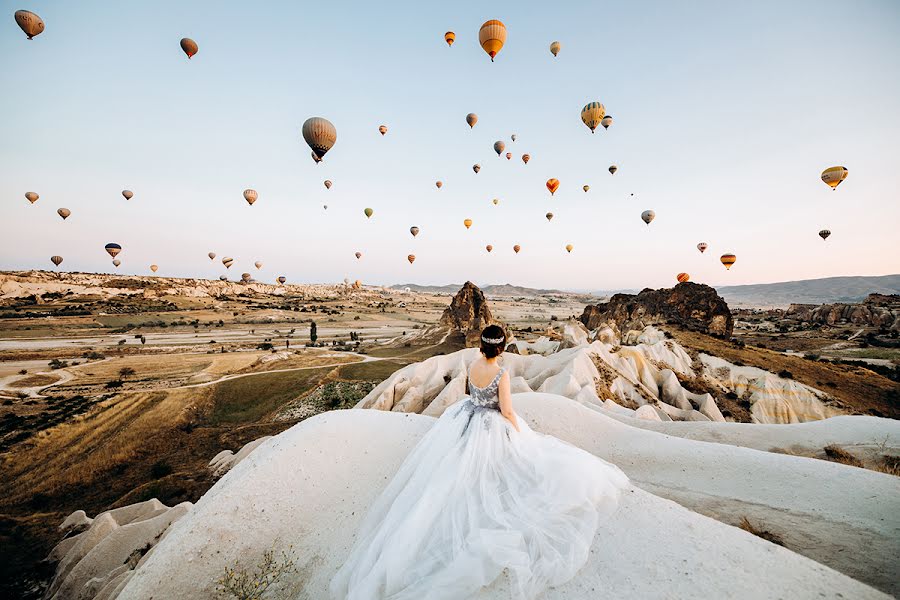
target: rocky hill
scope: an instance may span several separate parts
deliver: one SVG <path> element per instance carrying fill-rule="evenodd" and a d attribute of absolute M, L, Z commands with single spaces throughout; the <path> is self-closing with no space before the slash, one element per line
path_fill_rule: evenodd
<path fill-rule="evenodd" d="M 891 275 L 877 276 L 834 277 L 818 279 L 762 284 L 720 287 L 717 292 L 732 306 L 746 306 L 766 308 L 771 307 L 784 307 L 796 303 L 806 304 L 851 303 L 860 302 L 870 294 L 900 294 L 900 273 Z"/>
<path fill-rule="evenodd" d="M 871 294 L 861 303 L 854 303 L 846 304 L 842 303 L 814 305 L 810 304 L 791 304 L 784 314 L 785 319 L 812 324 L 831 325 L 848 324 L 889 329 L 900 332 L 900 295 Z"/>
<path fill-rule="evenodd" d="M 496 324 L 483 293 L 473 282 L 467 281 L 457 293 L 440 318 L 439 326 L 446 327 L 451 331 L 462 333 L 466 338 L 466 345 L 471 347 L 480 345 L 480 333 L 487 325 Z"/>
<path fill-rule="evenodd" d="M 685 282 L 674 287 L 656 290 L 646 289 L 637 294 L 615 294 L 608 302 L 586 306 L 580 320 L 589 329 L 595 329 L 607 322 L 614 322 L 621 331 L 640 330 L 649 325 L 673 322 L 686 328 L 699 331 L 720 337 L 730 337 L 733 330 L 733 320 L 728 305 L 717 293 L 715 289 L 703 284 Z"/>

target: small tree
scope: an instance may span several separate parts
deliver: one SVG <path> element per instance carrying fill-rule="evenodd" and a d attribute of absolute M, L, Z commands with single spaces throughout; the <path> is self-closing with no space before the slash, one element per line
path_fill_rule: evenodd
<path fill-rule="evenodd" d="M 131 367 L 122 367 L 119 371 L 119 380 L 123 380 L 128 377 L 135 375 L 136 371 Z"/>
<path fill-rule="evenodd" d="M 317 326 L 315 321 L 310 321 L 310 340 L 312 345 L 315 345 L 318 338 L 317 333 Z"/>

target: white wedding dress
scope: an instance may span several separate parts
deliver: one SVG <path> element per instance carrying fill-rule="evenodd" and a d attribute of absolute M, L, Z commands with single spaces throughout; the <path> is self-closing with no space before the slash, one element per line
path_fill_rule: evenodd
<path fill-rule="evenodd" d="M 615 466 L 558 439 L 535 432 L 520 418 L 518 433 L 499 411 L 498 388 L 503 368 L 488 386 L 480 389 L 469 382 L 470 395 L 449 407 L 415 447 L 365 517 L 349 556 L 330 584 L 334 598 L 358 600 L 463 600 L 472 596 L 507 570 L 515 598 L 533 598 L 546 588 L 570 580 L 586 561 L 601 517 L 615 511 L 620 489 L 628 485 L 628 478 Z"/>

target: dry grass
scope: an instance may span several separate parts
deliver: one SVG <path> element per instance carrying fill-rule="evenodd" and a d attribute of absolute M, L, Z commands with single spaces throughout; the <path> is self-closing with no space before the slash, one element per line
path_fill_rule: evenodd
<path fill-rule="evenodd" d="M 890 455 L 884 455 L 871 469 L 887 474 L 900 477 L 900 456 Z"/>
<path fill-rule="evenodd" d="M 767 530 L 759 528 L 753 525 L 746 516 L 745 516 L 740 519 L 739 527 L 745 531 L 770 542 L 782 546 L 786 546 L 780 536 Z"/>
<path fill-rule="evenodd" d="M 8 387 L 17 389 L 22 388 L 41 387 L 49 385 L 59 380 L 59 377 L 52 375 L 34 374 L 36 375 L 27 376 L 8 384 Z"/>
<path fill-rule="evenodd" d="M 830 461 L 861 468 L 864 467 L 863 463 L 857 458 L 840 446 L 835 444 L 830 444 L 824 448 L 825 459 Z"/>

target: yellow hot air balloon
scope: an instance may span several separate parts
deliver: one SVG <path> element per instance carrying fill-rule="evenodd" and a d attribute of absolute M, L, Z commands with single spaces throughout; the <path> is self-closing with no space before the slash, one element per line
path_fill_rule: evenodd
<path fill-rule="evenodd" d="M 583 190 L 585 193 L 589 191 L 590 187 L 589 185 L 584 185 L 583 188 Z"/>
<path fill-rule="evenodd" d="M 556 57 L 561 49 L 561 44 L 557 41 L 553 41 L 550 46 L 550 50 L 554 57 Z"/>
<path fill-rule="evenodd" d="M 528 155 L 527 153 L 522 155 L 522 159 L 525 164 L 527 164 L 531 158 L 529 154 Z"/>
<path fill-rule="evenodd" d="M 652 210 L 646 210 L 641 213 L 641 218 L 648 226 L 655 218 L 655 212 Z"/>
<path fill-rule="evenodd" d="M 470 125 L 470 129 L 474 127 L 478 120 L 478 118 L 477 114 L 473 113 L 469 113 L 466 117 L 466 122 Z"/>
<path fill-rule="evenodd" d="M 256 269 L 261 269 L 263 265 L 263 263 L 259 261 L 255 261 L 254 265 Z"/>
<path fill-rule="evenodd" d="M 481 27 L 479 31 L 479 42 L 486 53 L 491 57 L 492 63 L 495 57 L 503 47 L 507 37 L 507 31 L 505 26 L 500 20 L 487 20 Z"/>
<path fill-rule="evenodd" d="M 314 157 L 321 160 L 324 156 L 333 146 L 336 142 L 336 130 L 333 124 L 325 118 L 319 117 L 311 117 L 305 121 L 302 127 L 302 135 L 307 144 L 311 147 Z"/>
<path fill-rule="evenodd" d="M 256 202 L 258 198 L 258 192 L 252 189 L 244 189 L 243 196 L 247 203 L 252 206 Z"/>
<path fill-rule="evenodd" d="M 466 219 L 464 219 L 464 226 L 467 228 L 465 229 L 469 229 L 473 223 L 472 219 L 468 218 Z"/>
<path fill-rule="evenodd" d="M 835 191 L 839 184 L 847 178 L 849 172 L 847 168 L 842 166 L 836 166 L 825 169 L 822 173 L 821 176 L 822 181 L 828 185 Z"/>
<path fill-rule="evenodd" d="M 600 125 L 602 120 L 605 115 L 605 106 L 599 102 L 590 102 L 584 106 L 581 112 L 581 117 L 586 126 L 588 126 L 592 133 L 593 133 L 598 125 Z"/>
<path fill-rule="evenodd" d="M 721 263 L 725 266 L 728 271 L 731 267 L 736 261 L 736 255 L 728 253 L 730 254 L 723 254 L 720 258 Z"/>
<path fill-rule="evenodd" d="M 495 206 L 499 204 L 500 200 L 498 198 L 494 198 L 492 201 L 492 202 Z"/>
<path fill-rule="evenodd" d="M 380 125 L 378 129 L 382 136 L 384 136 L 388 130 L 387 126 L 385 125 Z"/>
<path fill-rule="evenodd" d="M 601 124 L 606 130 L 613 122 L 613 118 L 609 115 L 605 115 L 601 120 Z"/>
<path fill-rule="evenodd" d="M 360 252 L 355 252 L 355 256 L 358 260 L 359 259 L 362 257 L 362 253 Z"/>
<path fill-rule="evenodd" d="M 573 249 L 575 247 L 571 244 L 567 244 L 565 247 L 566 251 L 570 254 Z"/>
<path fill-rule="evenodd" d="M 324 183 L 324 187 L 325 185 L 326 189 L 330 189 L 332 186 L 333 185 L 331 180 L 325 180 Z"/>
<path fill-rule="evenodd" d="M 180 42 L 181 48 L 190 60 L 193 56 L 197 54 L 199 49 L 195 41 L 189 38 L 182 38 Z"/>
<path fill-rule="evenodd" d="M 444 38 L 446 43 L 451 47 L 455 40 L 455 33 L 451 31 L 447 31 L 445 34 Z"/>
<path fill-rule="evenodd" d="M 443 184 L 442 181 L 436 181 L 435 184 L 438 189 L 441 189 Z"/>
<path fill-rule="evenodd" d="M 361 289 L 362 285 L 362 283 L 360 280 L 356 280 L 353 285 L 354 289 Z"/>
<path fill-rule="evenodd" d="M 493 246 L 489 244 L 485 246 L 485 248 L 488 253 L 492 252 L 493 248 Z"/>
<path fill-rule="evenodd" d="M 546 186 L 549 191 L 553 196 L 558 189 L 560 184 L 559 179 L 552 178 L 546 182 Z"/>
<path fill-rule="evenodd" d="M 553 217 L 554 216 L 552 212 L 548 212 L 545 216 L 548 221 L 551 221 Z"/>
<path fill-rule="evenodd" d="M 677 275 L 677 280 L 679 283 L 683 283 L 689 281 L 690 277 L 688 273 L 686 273 L 682 272 Z"/>
<path fill-rule="evenodd" d="M 64 220 L 68 218 L 70 216 L 71 212 L 69 209 L 65 208 L 61 208 L 56 211 L 63 220 Z"/>
<path fill-rule="evenodd" d="M 15 21 L 26 35 L 27 39 L 31 40 L 44 31 L 45 25 L 40 16 L 28 10 L 17 10 L 14 14 Z"/>
<path fill-rule="evenodd" d="M 505 148 L 505 146 L 504 142 L 498 140 L 493 144 L 493 148 L 499 157 Z"/>
<path fill-rule="evenodd" d="M 63 261 L 63 257 L 58 255 L 53 255 L 50 259 L 53 264 L 58 267 Z"/>
<path fill-rule="evenodd" d="M 416 237 L 418 234 L 420 230 L 419 229 L 417 226 L 413 226 L 410 228 L 410 232 L 413 237 Z"/>
<path fill-rule="evenodd" d="M 208 255 L 209 259 L 211 260 L 215 259 L 216 255 L 216 253 L 214 252 L 209 252 Z"/>
<path fill-rule="evenodd" d="M 473 170 L 476 174 L 481 170 L 481 166 L 479 164 L 475 164 L 474 166 L 473 164 Z"/>
<path fill-rule="evenodd" d="M 33 192 L 25 192 L 25 197 L 29 202 L 33 204 L 34 203 L 39 199 L 39 195 L 37 193 Z"/>
<path fill-rule="evenodd" d="M 704 253 L 708 246 L 708 244 L 704 242 L 701 242 L 697 244 L 697 246 L 698 250 L 702 253 Z"/>
<path fill-rule="evenodd" d="M 513 248 L 514 252 L 517 254 L 520 252 L 521 248 L 521 246 L 517 244 L 518 245 L 514 245 Z"/>
<path fill-rule="evenodd" d="M 158 269 L 158 265 L 154 264 L 153 264 L 151 265 L 150 266 L 150 270 L 155 273 Z"/>
<path fill-rule="evenodd" d="M 407 256 L 407 258 L 410 264 L 414 263 L 415 259 L 416 259 L 415 255 L 411 254 Z"/>
<path fill-rule="evenodd" d="M 132 191 L 128 190 L 123 190 L 122 193 L 123 197 L 127 200 L 130 200 L 134 195 Z"/>
<path fill-rule="evenodd" d="M 368 218 L 370 218 L 373 214 L 374 213 L 373 209 L 369 208 L 365 208 L 364 211 L 365 216 Z"/>
<path fill-rule="evenodd" d="M 507 152 L 505 156 L 509 161 L 512 157 L 512 153 L 511 152 Z"/>

